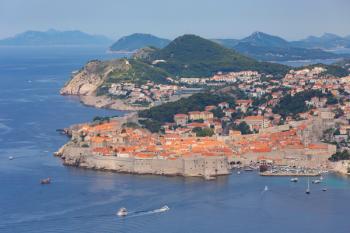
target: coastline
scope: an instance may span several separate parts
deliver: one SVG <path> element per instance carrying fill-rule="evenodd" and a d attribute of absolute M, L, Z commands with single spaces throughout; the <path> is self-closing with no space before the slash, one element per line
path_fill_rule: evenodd
<path fill-rule="evenodd" d="M 137 111 L 147 109 L 147 107 L 142 107 L 132 106 L 124 103 L 122 100 L 118 99 L 114 99 L 104 96 L 84 95 L 77 95 L 77 98 L 78 96 L 80 102 L 84 105 L 93 107 L 98 108 L 104 108 L 116 110 L 125 111 Z"/>
<path fill-rule="evenodd" d="M 93 170 L 114 172 L 119 173 L 146 175 L 179 176 L 188 177 L 201 177 L 207 180 L 212 180 L 219 176 L 231 174 L 227 158 L 223 156 L 219 156 L 208 158 L 198 157 L 188 158 L 184 158 L 173 160 L 158 159 L 156 158 L 152 159 L 108 156 L 100 156 L 92 154 L 89 148 L 78 147 L 70 141 L 53 154 L 62 159 L 63 165 Z"/>

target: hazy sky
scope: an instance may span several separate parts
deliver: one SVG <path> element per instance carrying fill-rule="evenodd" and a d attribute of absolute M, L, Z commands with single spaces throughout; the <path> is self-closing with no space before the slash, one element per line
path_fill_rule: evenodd
<path fill-rule="evenodd" d="M 299 39 L 312 34 L 319 35 L 325 32 L 330 32 L 342 35 L 350 35 L 350 0 L 122 0 L 0 0 L 0 38 L 10 36 L 26 30 L 46 30 L 50 28 L 61 30 L 67 30 L 76 29 L 95 34 L 103 34 L 113 38 L 136 32 L 145 32 L 168 38 L 172 38 L 187 33 L 197 34 L 209 38 L 241 38 L 255 31 L 261 31 L 281 36 L 287 39 Z"/>

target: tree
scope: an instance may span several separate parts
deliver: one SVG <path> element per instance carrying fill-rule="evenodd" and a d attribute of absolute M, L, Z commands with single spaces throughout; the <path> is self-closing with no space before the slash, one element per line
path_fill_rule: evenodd
<path fill-rule="evenodd" d="M 217 108 L 210 111 L 214 114 L 214 117 L 221 118 L 225 116 L 225 115 L 221 108 Z"/>
<path fill-rule="evenodd" d="M 294 116 L 299 113 L 305 112 L 310 108 L 306 105 L 305 101 L 309 101 L 312 97 L 320 97 L 325 96 L 319 91 L 311 90 L 307 90 L 309 91 L 300 92 L 296 94 L 293 96 L 289 94 L 285 95 L 280 101 L 273 109 L 274 114 L 279 114 L 285 118 L 287 116 Z"/>
<path fill-rule="evenodd" d="M 160 131 L 162 124 L 160 122 L 147 119 L 145 120 L 140 120 L 140 123 L 147 129 L 153 133 L 158 132 Z"/>
<path fill-rule="evenodd" d="M 350 154 L 348 150 L 345 150 L 341 152 L 337 152 L 330 157 L 329 160 L 333 162 L 341 160 L 349 160 L 350 158 Z"/>
<path fill-rule="evenodd" d="M 232 129 L 240 131 L 243 134 L 250 134 L 253 132 L 250 129 L 249 125 L 244 121 L 239 124 L 238 125 L 234 124 L 232 125 Z"/>
<path fill-rule="evenodd" d="M 214 135 L 214 133 L 213 129 L 208 128 L 204 128 L 197 127 L 193 128 L 192 132 L 196 133 L 196 136 L 199 137 L 208 137 L 206 136 L 210 137 Z"/>

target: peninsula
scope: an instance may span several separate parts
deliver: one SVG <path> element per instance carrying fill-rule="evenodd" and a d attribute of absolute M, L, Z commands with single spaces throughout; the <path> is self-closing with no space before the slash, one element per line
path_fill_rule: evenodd
<path fill-rule="evenodd" d="M 289 70 L 286 66 L 270 63 L 260 62 L 242 55 L 230 49 L 228 49 L 212 41 L 193 35 L 184 35 L 176 39 L 162 49 L 153 48 L 145 48 L 140 50 L 129 59 L 124 58 L 110 61 L 90 61 L 79 71 L 74 73 L 72 77 L 61 90 L 61 94 L 66 95 L 78 95 L 83 103 L 94 106 L 124 110 L 138 110 L 147 108 L 171 101 L 175 101 L 183 97 L 183 94 L 191 94 L 195 88 L 201 88 L 218 84 L 215 80 L 206 81 L 217 73 L 222 71 L 229 72 L 237 72 L 251 70 L 260 72 L 266 75 L 271 75 L 282 76 Z M 200 79 L 207 84 L 202 86 L 197 83 L 189 83 L 187 78 L 195 78 Z"/>
<path fill-rule="evenodd" d="M 62 90 L 61 94 L 75 94 L 93 98 L 108 98 L 109 104 L 100 107 L 112 107 L 138 110 L 123 117 L 117 118 L 100 117 L 89 123 L 73 126 L 67 130 L 72 139 L 55 154 L 61 157 L 66 165 L 88 168 L 140 174 L 199 176 L 211 179 L 216 176 L 229 174 L 233 167 L 258 167 L 263 165 L 273 172 L 275 167 L 291 167 L 297 176 L 312 171 L 317 173 L 326 170 L 334 170 L 346 173 L 350 171 L 348 162 L 350 141 L 349 135 L 350 103 L 347 97 L 350 92 L 350 78 L 348 70 L 334 65 L 316 65 L 294 69 L 281 65 L 259 62 L 227 49 L 213 42 L 191 35 L 178 38 L 163 49 L 146 49 L 129 59 L 122 59 L 102 62 L 98 61 L 91 61 L 69 81 Z M 189 93 L 186 97 L 177 93 L 195 89 L 200 93 Z"/>

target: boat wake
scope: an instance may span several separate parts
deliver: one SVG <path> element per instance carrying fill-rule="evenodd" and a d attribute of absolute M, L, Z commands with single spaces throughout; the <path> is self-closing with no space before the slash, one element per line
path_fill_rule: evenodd
<path fill-rule="evenodd" d="M 125 219 L 130 218 L 143 216 L 148 215 L 156 214 L 168 211 L 169 210 L 171 209 L 167 208 L 162 207 L 162 208 L 152 210 L 138 211 L 133 212 L 129 212 L 127 216 L 126 216 L 121 219 Z"/>

